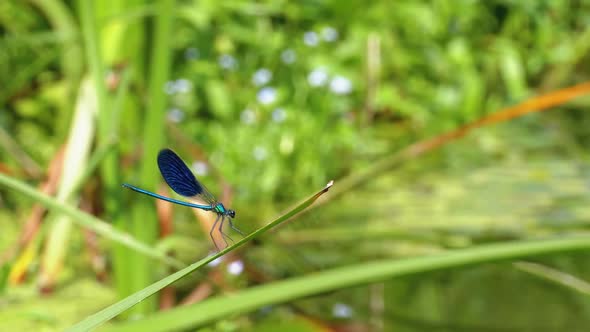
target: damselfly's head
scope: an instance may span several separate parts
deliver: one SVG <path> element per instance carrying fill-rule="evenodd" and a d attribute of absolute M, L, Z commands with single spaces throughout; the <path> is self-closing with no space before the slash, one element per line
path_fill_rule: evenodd
<path fill-rule="evenodd" d="M 213 207 L 213 211 L 218 214 L 220 215 L 227 216 L 231 218 L 234 218 L 235 216 L 235 211 L 231 209 L 226 209 L 222 203 L 218 202 Z"/>

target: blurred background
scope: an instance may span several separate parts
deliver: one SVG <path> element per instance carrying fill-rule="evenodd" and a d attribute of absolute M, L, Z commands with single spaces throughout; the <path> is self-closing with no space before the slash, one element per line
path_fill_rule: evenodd
<path fill-rule="evenodd" d="M 235 225 L 248 234 L 335 179 L 335 185 L 324 201 L 290 222 L 172 285 L 118 317 L 112 324 L 145 317 L 157 312 L 238 293 L 244 289 L 379 259 L 405 259 L 488 243 L 585 233 L 590 223 L 589 98 L 582 97 L 544 112 L 477 129 L 462 138 L 397 164 L 386 162 L 408 145 L 441 135 L 539 95 L 584 82 L 589 77 L 590 1 L 301 1 L 222 1 L 202 0 L 116 1 L 4 0 L 0 2 L 0 173 L 56 198 L 60 205 L 50 211 L 36 198 L 0 184 L 0 331 L 59 331 L 176 270 L 113 241 L 113 234 L 100 235 L 60 212 L 59 206 L 74 206 L 187 265 L 215 251 L 208 234 L 214 215 L 158 201 L 120 187 L 125 182 L 178 199 L 162 180 L 155 159 L 160 148 L 175 150 L 225 206 L 236 210 Z M 443 331 L 582 331 L 590 322 L 590 286 L 582 280 L 590 274 L 589 255 L 577 253 L 536 258 L 525 264 L 497 263 L 375 282 L 234 314 L 188 330 L 223 331 Z M 546 278 L 557 272 L 561 281 L 574 279 L 580 288 Z"/>

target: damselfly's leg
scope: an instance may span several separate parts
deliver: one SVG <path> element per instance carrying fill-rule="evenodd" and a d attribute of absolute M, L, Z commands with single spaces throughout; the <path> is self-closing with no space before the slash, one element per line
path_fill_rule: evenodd
<path fill-rule="evenodd" d="M 226 245 L 226 247 L 229 246 L 227 239 L 229 239 L 232 243 L 234 242 L 232 238 L 228 235 L 223 232 L 223 227 L 222 229 L 225 220 L 225 216 L 222 215 L 221 220 L 219 227 L 219 231 Z"/>
<path fill-rule="evenodd" d="M 210 237 L 214 244 L 217 250 L 217 251 L 221 251 L 220 250 L 213 236 L 213 232 L 215 229 L 218 222 L 222 216 L 221 215 L 217 215 L 217 216 L 214 223 L 211 228 L 209 233 L 210 235 Z"/>
<path fill-rule="evenodd" d="M 228 218 L 229 224 L 232 229 L 238 233 L 243 236 L 244 236 L 246 235 L 235 226 L 234 225 L 231 218 Z"/>

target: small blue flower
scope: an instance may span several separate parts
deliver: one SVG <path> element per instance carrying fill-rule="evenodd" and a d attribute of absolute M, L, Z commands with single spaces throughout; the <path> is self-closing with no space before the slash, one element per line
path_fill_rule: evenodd
<path fill-rule="evenodd" d="M 226 54 L 224 54 L 219 57 L 219 65 L 224 69 L 231 70 L 236 68 L 237 66 L 237 61 L 232 55 Z"/>
<path fill-rule="evenodd" d="M 186 60 L 193 60 L 198 59 L 199 55 L 199 51 L 197 48 L 191 47 L 192 48 L 187 48 L 184 55 Z"/>
<path fill-rule="evenodd" d="M 170 122 L 177 123 L 181 122 L 184 118 L 185 117 L 185 113 L 181 110 L 177 108 L 173 108 L 169 110 L 167 114 L 167 118 Z"/>

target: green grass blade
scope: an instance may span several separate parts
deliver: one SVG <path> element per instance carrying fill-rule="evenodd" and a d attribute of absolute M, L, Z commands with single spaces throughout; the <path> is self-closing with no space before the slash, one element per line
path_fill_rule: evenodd
<path fill-rule="evenodd" d="M 90 71 L 97 97 L 98 118 L 97 139 L 102 143 L 109 140 L 118 133 L 116 112 L 112 104 L 112 94 L 108 93 L 105 80 L 107 70 L 104 58 L 103 46 L 108 46 L 109 36 L 105 36 L 104 41 L 101 37 L 104 28 L 99 21 L 100 14 L 105 6 L 109 6 L 107 2 L 89 1 L 78 1 L 78 12 L 80 23 L 82 41 L 84 46 L 87 66 Z M 109 216 L 113 225 L 120 231 L 128 231 L 125 227 L 120 226 L 125 224 L 121 206 L 120 173 L 118 150 L 114 153 L 110 153 L 102 162 L 100 166 L 105 214 Z M 113 278 L 119 293 L 125 294 L 129 293 L 129 287 L 126 278 L 120 276 L 129 273 L 130 265 L 129 258 L 130 254 L 117 244 L 112 247 L 114 271 Z"/>
<path fill-rule="evenodd" d="M 542 240 L 503 243 L 452 251 L 430 256 L 401 259 L 393 259 L 352 265 L 310 275 L 252 288 L 230 296 L 217 297 L 194 305 L 180 307 L 153 315 L 145 319 L 104 328 L 100 331 L 113 332 L 136 331 L 166 331 L 189 330 L 204 324 L 233 315 L 248 312 L 264 306 L 280 303 L 349 287 L 377 282 L 396 277 L 465 266 L 526 257 L 590 249 L 590 235 Z"/>
<path fill-rule="evenodd" d="M 253 232 L 239 241 L 214 255 L 204 258 L 177 272 L 156 282 L 145 288 L 112 305 L 78 323 L 67 330 L 69 332 L 88 331 L 111 319 L 162 289 L 201 267 L 231 251 L 235 250 L 251 240 L 261 235 L 272 228 L 289 219 L 312 204 L 332 186 L 333 182 L 329 182 L 328 185 L 317 193 L 276 219 L 272 221 L 263 227 Z"/>
<path fill-rule="evenodd" d="M 87 165 L 81 176 L 76 181 L 73 186 L 72 192 L 78 192 L 86 182 L 92 175 L 98 167 L 101 162 L 108 154 L 113 152 L 116 147 L 115 145 L 117 142 L 114 137 L 113 139 L 106 142 L 98 146 L 94 152 L 90 157 L 88 161 Z M 71 197 L 67 197 L 68 199 Z"/>
<path fill-rule="evenodd" d="M 590 283 L 580 278 L 578 278 L 573 275 L 548 266 L 536 263 L 520 261 L 514 263 L 515 268 L 547 281 L 551 282 L 558 285 L 578 292 L 586 296 L 590 296 Z"/>
<path fill-rule="evenodd" d="M 41 193 L 30 186 L 18 180 L 9 177 L 0 173 L 0 184 L 26 195 L 50 209 L 62 213 L 71 217 L 73 222 L 81 226 L 92 230 L 104 237 L 138 252 L 176 268 L 181 268 L 185 265 L 181 262 L 169 257 L 145 244 L 138 241 L 128 234 L 117 230 L 107 223 L 93 216 L 83 212 L 73 207 L 60 203 L 54 198 Z"/>
<path fill-rule="evenodd" d="M 165 143 L 165 129 L 166 107 L 168 103 L 168 97 L 162 88 L 170 77 L 173 49 L 171 42 L 174 31 L 174 9 L 176 1 L 172 0 L 160 0 L 154 2 L 157 12 L 153 22 L 153 36 L 150 36 L 151 42 L 151 54 L 148 87 L 149 102 L 143 123 L 142 143 L 143 147 L 142 161 L 139 166 L 140 182 L 143 187 L 154 191 L 160 180 L 158 173 L 154 171 L 153 161 L 156 160 L 158 152 Z M 144 243 L 154 243 L 159 235 L 156 219 L 156 215 L 153 204 L 146 200 L 142 200 L 137 204 L 133 206 L 128 230 Z M 144 257 L 132 254 L 130 258 L 131 267 L 126 276 L 130 283 L 130 293 L 144 288 L 156 280 L 150 261 Z M 157 299 L 153 298 L 140 304 L 134 308 L 133 313 L 144 314 L 155 311 Z M 151 220 L 155 222 L 145 223 Z"/>

